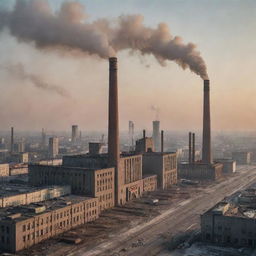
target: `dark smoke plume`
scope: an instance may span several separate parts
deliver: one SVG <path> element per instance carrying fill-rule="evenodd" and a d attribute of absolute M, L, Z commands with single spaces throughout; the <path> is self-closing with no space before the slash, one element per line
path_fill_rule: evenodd
<path fill-rule="evenodd" d="M 11 64 L 5 65 L 0 65 L 0 69 L 3 69 L 7 71 L 12 75 L 18 78 L 18 79 L 27 80 L 31 82 L 34 86 L 41 89 L 50 91 L 56 93 L 61 96 L 66 97 L 70 97 L 69 93 L 64 89 L 58 86 L 50 84 L 44 81 L 39 77 L 33 74 L 30 74 L 26 72 L 22 64 L 20 63 L 12 65 Z"/>
<path fill-rule="evenodd" d="M 48 48 L 59 47 L 74 48 L 93 55 L 97 55 L 102 58 L 107 58 L 113 56 L 120 50 L 128 49 L 139 52 L 143 55 L 148 54 L 152 54 L 158 61 L 161 65 L 165 65 L 166 60 L 174 61 L 184 69 L 188 68 L 193 72 L 197 74 L 203 79 L 208 79 L 205 63 L 200 54 L 196 49 L 196 45 L 192 43 L 184 44 L 179 36 L 172 37 L 169 28 L 165 23 L 160 23 L 157 28 L 146 27 L 143 23 L 143 16 L 139 15 L 134 15 L 120 16 L 114 21 L 110 21 L 106 19 L 101 19 L 92 23 L 86 21 L 87 16 L 82 5 L 77 2 L 65 2 L 57 13 L 53 13 L 47 1 L 41 0 L 16 0 L 16 4 L 13 11 L 0 10 L 0 29 L 6 27 L 10 30 L 11 34 L 15 36 L 20 40 L 34 42 L 37 47 Z"/>

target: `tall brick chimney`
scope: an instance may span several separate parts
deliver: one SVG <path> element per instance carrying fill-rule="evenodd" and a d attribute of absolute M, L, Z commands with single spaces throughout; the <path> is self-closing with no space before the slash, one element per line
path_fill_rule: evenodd
<path fill-rule="evenodd" d="M 211 148 L 211 131 L 210 112 L 210 84 L 209 80 L 204 80 L 204 92 L 203 119 L 203 136 L 202 155 L 202 162 L 205 163 L 212 163 Z"/>
<path fill-rule="evenodd" d="M 109 165 L 117 168 L 118 167 L 119 157 L 119 128 L 118 107 L 118 91 L 117 70 L 117 59 L 116 57 L 112 57 L 110 58 L 109 59 L 109 111 L 108 132 L 108 155 Z"/>
<path fill-rule="evenodd" d="M 108 112 L 109 116 L 108 125 L 108 161 L 109 167 L 115 167 L 115 205 L 119 204 L 119 178 L 120 180 L 119 173 L 119 160 L 120 156 L 119 147 L 119 129 L 118 106 L 118 92 L 117 69 L 117 58 L 112 56 L 109 60 L 109 108 Z"/>

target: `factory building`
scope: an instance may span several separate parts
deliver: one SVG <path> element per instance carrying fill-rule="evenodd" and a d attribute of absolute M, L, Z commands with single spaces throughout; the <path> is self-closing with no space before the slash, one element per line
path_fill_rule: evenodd
<path fill-rule="evenodd" d="M 236 170 L 236 161 L 235 161 L 231 159 L 215 159 L 215 162 L 220 163 L 223 165 L 223 173 L 228 174 L 234 173 Z"/>
<path fill-rule="evenodd" d="M 177 162 L 176 153 L 170 152 L 147 152 L 143 154 L 143 175 L 156 174 L 157 176 L 157 183 L 159 188 L 162 189 L 166 189 L 175 184 L 177 184 Z"/>
<path fill-rule="evenodd" d="M 188 162 L 181 162 L 178 167 L 178 174 L 179 178 L 203 180 L 207 179 L 208 180 L 214 180 L 218 179 L 222 176 L 223 168 L 223 164 L 219 163 L 213 163 L 212 159 L 211 146 L 211 130 L 210 107 L 210 80 L 204 80 L 203 101 L 203 127 L 202 150 L 202 161 L 196 161 L 195 152 L 195 133 L 189 133 L 189 157 Z"/>
<path fill-rule="evenodd" d="M 38 243 L 46 239 L 48 239 L 64 232 L 78 226 L 97 219 L 99 215 L 98 206 L 98 198 L 91 198 L 71 195 L 52 200 L 48 200 L 44 202 L 31 205 L 0 209 L 0 227 L 1 225 L 0 234 L 1 239 L 0 242 L 0 248 L 5 251 L 14 252 L 22 250 Z"/>
<path fill-rule="evenodd" d="M 220 202 L 210 209 L 204 213 L 201 217 L 201 226 L 202 240 L 206 242 L 216 243 L 220 245 L 239 247 L 256 247 L 256 232 L 255 234 L 256 226 L 256 191 L 255 187 L 254 187 L 241 192 L 237 195 L 233 195 L 221 202 Z"/>
<path fill-rule="evenodd" d="M 164 131 L 161 132 L 161 144 L 160 146 L 161 152 L 154 152 L 154 147 L 152 138 L 146 137 L 145 130 L 143 132 L 143 138 L 136 141 L 136 147 L 135 151 L 142 154 L 142 170 L 143 176 L 152 175 L 157 175 L 157 181 L 155 182 L 160 189 L 165 189 L 169 188 L 172 184 L 177 184 L 177 157 L 176 153 L 172 152 L 163 152 L 164 146 Z"/>
<path fill-rule="evenodd" d="M 117 199 L 116 197 L 117 204 L 124 204 L 128 201 L 134 198 L 141 196 L 143 192 L 142 169 L 142 155 L 132 154 L 121 154 L 119 158 L 118 165 L 118 181 L 116 178 L 115 188 Z M 89 155 L 85 155 L 63 156 L 63 166 L 75 167 L 88 168 L 107 168 L 108 164 L 108 155 L 106 154 L 93 155 L 87 154 Z"/>
<path fill-rule="evenodd" d="M 49 157 L 52 158 L 56 158 L 56 157 L 59 153 L 59 138 L 55 137 L 51 137 L 50 139 L 49 137 Z"/>
<path fill-rule="evenodd" d="M 46 200 L 51 199 L 70 194 L 71 192 L 70 186 L 65 185 L 63 186 L 56 186 L 40 187 L 42 188 L 37 187 L 33 187 L 25 185 L 17 184 L 2 184 L 0 190 L 0 208 L 21 205 L 26 205 L 28 204 L 40 202 Z"/>
<path fill-rule="evenodd" d="M 100 211 L 110 208 L 114 206 L 114 169 L 112 168 L 99 169 L 95 168 L 86 168 L 66 166 L 59 166 L 41 165 L 35 164 L 29 166 L 29 183 L 33 186 L 63 185 L 70 185 L 72 194 L 95 197 L 99 198 L 99 207 Z"/>
<path fill-rule="evenodd" d="M 153 139 L 152 137 L 146 137 L 146 133 L 144 129 L 143 131 L 143 138 L 140 139 L 136 141 L 136 145 L 135 149 L 136 153 L 153 152 L 155 151 Z"/>
<path fill-rule="evenodd" d="M 233 159 L 238 163 L 236 164 L 245 165 L 251 164 L 252 153 L 251 152 L 243 151 L 239 151 L 235 152 L 232 152 L 232 159 Z"/>
<path fill-rule="evenodd" d="M 219 163 L 208 164 L 199 162 L 199 163 L 194 164 L 180 163 L 178 167 L 178 177 L 180 178 L 187 179 L 206 180 L 217 180 L 221 178 L 222 176 L 223 164 Z"/>

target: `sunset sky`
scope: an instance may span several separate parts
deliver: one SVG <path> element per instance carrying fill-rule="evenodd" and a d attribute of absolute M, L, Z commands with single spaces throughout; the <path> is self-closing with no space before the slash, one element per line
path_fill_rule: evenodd
<path fill-rule="evenodd" d="M 80 0 L 88 14 L 87 23 L 99 18 L 106 18 L 113 19 L 123 14 L 140 14 L 144 16 L 144 24 L 154 28 L 161 22 L 168 24 L 172 35 L 182 37 L 185 43 L 191 42 L 196 44 L 198 49 L 206 63 L 211 85 L 212 130 L 255 130 L 256 126 L 256 21 L 256 0 L 250 0 L 138 0 L 129 0 L 125 1 L 115 0 Z M 0 110 L 1 130 L 5 130 L 14 125 L 19 130 L 39 130 L 43 127 L 52 130 L 68 130 L 72 124 L 78 124 L 82 130 L 102 130 L 107 128 L 108 72 L 108 61 L 106 60 L 81 54 L 69 54 L 57 49 L 44 50 L 36 49 L 33 43 L 18 41 L 5 30 L 0 33 L 0 66 L 6 63 L 16 64 L 22 63 L 27 71 L 40 77 L 49 84 L 53 84 L 63 88 L 71 95 L 66 97 L 35 87 L 27 80 L 22 80 L 4 69 L 0 69 Z M 128 51 L 122 51 L 118 56 L 120 126 L 122 130 L 128 129 L 128 120 L 134 120 L 136 129 L 150 128 L 155 115 L 152 106 L 159 108 L 159 116 L 162 128 L 168 130 L 201 129 L 202 123 L 202 96 L 203 82 L 201 78 L 188 70 L 184 70 L 175 63 L 169 61 L 166 67 L 160 66 L 153 56 L 141 56 L 137 54 L 130 55 Z M 11 8 L 15 1 L 0 0 L 0 8 Z M 48 0 L 56 12 L 63 1 L 57 0 Z"/>

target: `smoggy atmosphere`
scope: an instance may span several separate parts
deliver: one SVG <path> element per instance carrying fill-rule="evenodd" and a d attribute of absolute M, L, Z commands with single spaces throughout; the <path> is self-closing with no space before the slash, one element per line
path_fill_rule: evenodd
<path fill-rule="evenodd" d="M 132 119 L 136 124 L 136 128 L 144 128 L 151 123 L 152 119 L 159 118 L 164 129 L 175 130 L 191 128 L 200 129 L 202 125 L 202 96 L 203 79 L 209 77 L 211 85 L 212 130 L 254 130 L 256 125 L 255 117 L 256 107 L 253 97 L 256 92 L 255 85 L 256 79 L 254 74 L 256 45 L 255 29 L 256 17 L 256 1 L 208 1 L 204 0 L 178 1 L 153 1 L 149 0 L 129 1 L 78 1 L 74 2 L 56 1 L 2 1 L 0 3 L 0 90 L 0 109 L 1 129 L 6 130 L 12 125 L 22 130 L 35 130 L 44 127 L 54 130 L 64 130 L 74 123 L 78 123 L 82 130 L 102 130 L 107 128 L 108 73 L 108 57 L 118 56 L 118 64 L 120 128 L 127 129 L 127 122 Z"/>

